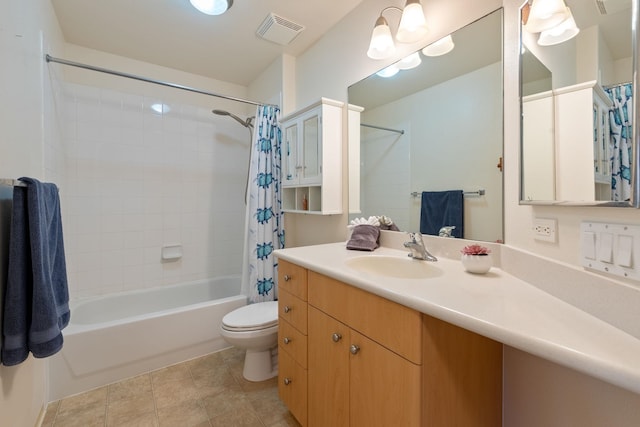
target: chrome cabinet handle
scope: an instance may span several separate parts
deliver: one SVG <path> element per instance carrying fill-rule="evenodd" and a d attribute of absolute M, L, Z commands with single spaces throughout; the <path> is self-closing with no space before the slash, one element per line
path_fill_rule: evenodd
<path fill-rule="evenodd" d="M 284 378 L 284 384 L 286 385 L 290 385 L 292 381 L 290 378 Z"/>
<path fill-rule="evenodd" d="M 332 333 L 332 340 L 337 343 L 338 342 L 339 342 L 342 337 L 342 335 L 338 333 L 334 333 L 333 335 Z"/>
<path fill-rule="evenodd" d="M 291 341 L 291 339 L 287 337 L 286 336 L 283 340 L 284 344 L 289 344 Z"/>
<path fill-rule="evenodd" d="M 290 276 L 285 274 L 283 278 L 285 282 L 287 282 L 291 280 L 291 277 Z"/>
<path fill-rule="evenodd" d="M 284 309 L 283 309 L 285 313 L 289 313 L 291 311 L 291 307 L 287 306 L 284 306 Z"/>
<path fill-rule="evenodd" d="M 350 347 L 350 353 L 354 355 L 355 355 L 359 352 L 360 348 L 358 345 L 352 344 Z"/>

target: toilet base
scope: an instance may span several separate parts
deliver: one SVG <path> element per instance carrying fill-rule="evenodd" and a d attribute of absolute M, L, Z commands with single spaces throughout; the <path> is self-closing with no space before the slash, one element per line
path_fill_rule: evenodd
<path fill-rule="evenodd" d="M 249 349 L 246 351 L 243 372 L 243 376 L 247 381 L 257 382 L 266 380 L 274 377 L 278 375 L 277 355 L 277 346 L 270 349 L 259 351 Z"/>

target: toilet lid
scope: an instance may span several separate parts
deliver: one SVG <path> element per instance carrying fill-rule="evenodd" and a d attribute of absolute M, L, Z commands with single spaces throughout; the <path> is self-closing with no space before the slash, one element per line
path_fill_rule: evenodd
<path fill-rule="evenodd" d="M 223 317 L 222 322 L 224 328 L 229 330 L 238 331 L 242 331 L 262 329 L 277 325 L 278 321 L 278 301 L 271 301 L 252 304 L 247 305 L 234 310 Z"/>

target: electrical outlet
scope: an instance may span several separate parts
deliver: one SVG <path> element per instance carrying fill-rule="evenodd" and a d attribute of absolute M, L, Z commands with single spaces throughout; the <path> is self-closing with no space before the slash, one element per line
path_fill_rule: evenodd
<path fill-rule="evenodd" d="M 540 218 L 534 218 L 533 225 L 534 238 L 541 241 L 554 242 L 556 241 L 556 231 L 557 223 L 556 219 Z"/>

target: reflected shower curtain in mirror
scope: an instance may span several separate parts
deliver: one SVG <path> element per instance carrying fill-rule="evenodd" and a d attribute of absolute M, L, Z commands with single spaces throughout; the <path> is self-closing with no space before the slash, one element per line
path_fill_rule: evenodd
<path fill-rule="evenodd" d="M 250 303 L 276 300 L 278 295 L 276 286 L 277 274 L 277 263 L 272 251 L 284 247 L 284 232 L 281 205 L 281 131 L 279 124 L 279 109 L 274 106 L 262 106 L 257 106 L 255 128 L 253 136 L 249 174 L 249 189 L 247 197 L 247 232 L 246 236 L 247 260 L 243 274 L 248 283 L 248 294 Z"/>
<path fill-rule="evenodd" d="M 631 179 L 632 135 L 633 116 L 632 105 L 632 84 L 628 83 L 610 87 L 605 90 L 609 98 L 613 101 L 613 105 L 609 113 L 610 132 L 612 150 L 611 164 L 612 162 L 612 201 L 623 201 L 630 200 L 631 194 Z"/>

